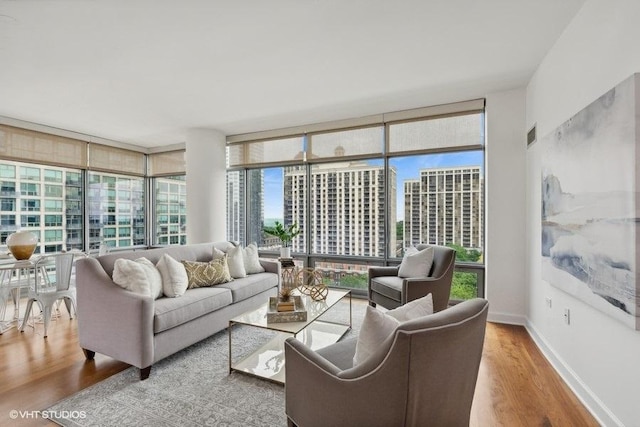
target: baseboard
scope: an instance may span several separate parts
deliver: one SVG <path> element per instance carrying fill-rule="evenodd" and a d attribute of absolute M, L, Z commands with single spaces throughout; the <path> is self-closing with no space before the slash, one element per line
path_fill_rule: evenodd
<path fill-rule="evenodd" d="M 535 327 L 527 320 L 524 325 L 532 339 L 545 357 L 580 401 L 584 404 L 587 409 L 602 426 L 617 426 L 624 427 L 624 425 L 604 404 L 579 377 L 563 359 L 559 356 L 556 353 L 543 337 L 539 334 Z"/>
<path fill-rule="evenodd" d="M 508 324 L 525 326 L 527 322 L 525 316 L 517 315 L 506 313 L 498 313 L 489 311 L 487 320 L 490 322 Z"/>

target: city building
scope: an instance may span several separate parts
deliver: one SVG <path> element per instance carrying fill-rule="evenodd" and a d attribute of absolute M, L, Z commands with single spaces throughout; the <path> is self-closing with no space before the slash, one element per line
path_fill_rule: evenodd
<path fill-rule="evenodd" d="M 186 244 L 186 186 L 184 174 L 183 176 L 159 177 L 155 177 L 155 209 L 156 219 L 155 242 L 160 245 L 175 244 Z"/>
<path fill-rule="evenodd" d="M 228 240 L 238 242 L 245 242 L 245 233 L 249 233 L 247 240 L 251 242 L 263 242 L 262 231 L 264 224 L 264 174 L 262 170 L 253 170 L 248 172 L 248 183 L 246 182 L 244 173 L 237 171 L 230 172 L 226 174 L 226 182 L 227 188 L 226 195 L 227 199 L 226 208 L 226 232 Z M 244 221 L 248 216 L 249 222 Z"/>
<path fill-rule="evenodd" d="M 375 256 L 384 256 L 386 227 L 385 220 L 385 175 L 383 166 L 362 161 L 340 163 L 322 163 L 313 165 L 311 169 L 311 215 L 309 223 L 311 228 L 311 252 L 334 255 Z M 284 215 L 286 224 L 306 224 L 306 175 L 304 167 L 286 167 L 284 186 Z M 389 198 L 391 205 L 389 223 L 391 228 L 395 229 L 395 194 L 396 176 L 395 169 L 391 168 L 387 177 L 392 193 Z M 293 241 L 293 251 L 303 251 L 305 247 L 305 233 Z M 395 233 L 390 233 L 390 247 L 396 247 Z"/>
<path fill-rule="evenodd" d="M 33 164 L 4 161 L 0 165 L 0 241 L 4 244 L 8 235 L 20 229 L 27 229 L 38 237 L 37 253 L 59 252 L 63 250 L 83 249 L 83 214 L 82 173 L 52 166 L 45 167 Z"/>
<path fill-rule="evenodd" d="M 406 180 L 404 184 L 405 205 L 404 240 L 405 247 L 421 243 L 427 243 L 439 245 L 456 244 L 469 249 L 483 249 L 483 233 L 484 210 L 483 201 L 484 187 L 481 167 L 468 167 L 442 168 L 421 170 L 420 179 Z"/>

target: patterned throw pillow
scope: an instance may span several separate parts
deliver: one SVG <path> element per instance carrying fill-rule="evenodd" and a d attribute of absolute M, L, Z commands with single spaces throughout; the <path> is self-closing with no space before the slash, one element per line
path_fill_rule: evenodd
<path fill-rule="evenodd" d="M 187 273 L 188 281 L 188 289 L 212 286 L 228 282 L 232 280 L 228 269 L 226 257 L 219 259 L 215 259 L 209 262 L 182 261 L 183 264 Z"/>

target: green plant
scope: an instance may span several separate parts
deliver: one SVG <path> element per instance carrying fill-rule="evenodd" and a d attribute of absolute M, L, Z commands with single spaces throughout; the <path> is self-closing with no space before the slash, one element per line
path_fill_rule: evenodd
<path fill-rule="evenodd" d="M 298 236 L 301 232 L 297 223 L 294 223 L 288 226 L 284 226 L 283 224 L 276 220 L 274 227 L 264 227 L 263 230 L 265 233 L 273 236 L 279 238 L 281 242 L 283 247 L 289 247 L 293 239 Z"/>

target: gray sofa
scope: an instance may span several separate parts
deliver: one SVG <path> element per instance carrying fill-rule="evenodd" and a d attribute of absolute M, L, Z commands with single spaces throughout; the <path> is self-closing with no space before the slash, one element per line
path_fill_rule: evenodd
<path fill-rule="evenodd" d="M 125 290 L 114 283 L 112 277 L 115 261 L 119 258 L 135 259 L 144 257 L 156 264 L 163 254 L 167 253 L 177 260 L 202 261 L 211 261 L 213 246 L 225 252 L 230 246 L 230 242 L 216 242 L 204 244 L 188 245 L 115 253 L 93 258 L 79 259 L 76 263 L 76 275 L 79 342 L 88 360 L 92 359 L 97 352 L 140 368 L 140 379 L 147 379 L 154 363 L 222 330 L 228 326 L 229 319 L 252 309 L 268 301 L 268 296 L 276 296 L 280 283 L 280 265 L 277 261 L 259 260 L 266 272 L 255 274 L 211 287 L 190 289 L 182 296 L 175 298 L 162 297 L 157 300 Z"/>

